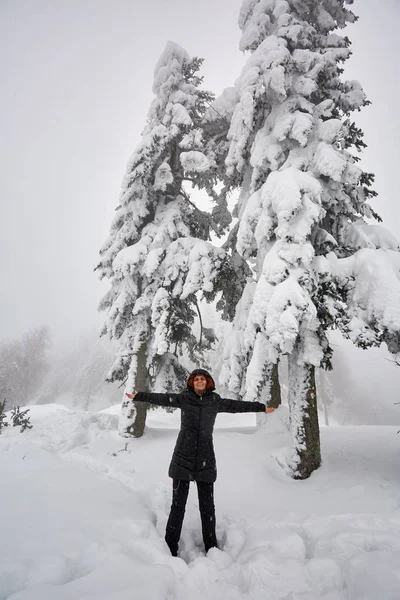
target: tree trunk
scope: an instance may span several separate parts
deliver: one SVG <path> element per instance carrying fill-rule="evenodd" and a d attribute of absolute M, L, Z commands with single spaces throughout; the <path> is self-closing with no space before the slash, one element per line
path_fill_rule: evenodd
<path fill-rule="evenodd" d="M 134 402 L 126 398 L 122 405 L 122 409 L 120 429 L 120 434 L 124 437 L 132 437 L 139 438 L 143 436 L 145 429 L 146 419 L 148 407 L 148 403 L 140 402 Z M 135 382 L 135 388 L 140 391 L 145 391 L 148 386 L 148 373 L 146 365 L 147 353 L 147 345 L 143 343 L 137 355 L 137 366 Z"/>
<path fill-rule="evenodd" d="M 293 442 L 293 452 L 289 466 L 293 479 L 306 479 L 321 465 L 320 441 L 315 380 L 315 366 L 302 363 L 298 343 L 288 358 L 289 376 L 289 404 L 292 436 Z"/>
<path fill-rule="evenodd" d="M 279 363 L 273 364 L 271 375 L 271 384 L 270 399 L 267 404 L 268 407 L 278 408 L 281 404 L 281 391 L 279 379 L 279 371 L 278 369 Z"/>
<path fill-rule="evenodd" d="M 267 402 L 267 407 L 278 408 L 281 404 L 281 391 L 279 379 L 279 369 L 278 371 L 279 362 L 268 367 L 269 373 L 268 391 L 269 399 Z M 260 279 L 264 263 L 265 258 L 273 244 L 270 240 L 263 239 L 257 253 L 257 263 L 256 267 L 257 271 L 257 282 Z M 250 169 L 246 175 L 247 177 L 247 186 L 250 187 L 250 180 L 252 169 Z"/>
<path fill-rule="evenodd" d="M 140 403 L 136 402 L 134 403 L 135 409 L 135 417 L 133 423 L 128 427 L 127 432 L 131 435 L 136 438 L 142 437 L 144 433 L 148 406 L 147 403 L 140 402 Z"/>
<path fill-rule="evenodd" d="M 281 404 L 281 390 L 279 380 L 278 363 L 273 365 L 269 365 L 267 369 L 268 377 L 264 388 L 261 393 L 259 400 L 262 402 L 264 401 L 268 407 L 278 408 Z M 268 419 L 266 413 L 256 413 L 256 423 L 258 428 L 262 427 L 268 423 Z"/>

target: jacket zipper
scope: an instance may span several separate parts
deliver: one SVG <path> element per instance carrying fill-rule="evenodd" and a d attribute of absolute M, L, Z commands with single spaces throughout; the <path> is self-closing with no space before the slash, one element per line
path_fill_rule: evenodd
<path fill-rule="evenodd" d="M 196 456 L 195 469 L 197 470 L 198 461 L 199 445 L 200 430 L 202 414 L 202 409 L 203 409 L 202 405 L 200 405 L 200 409 L 199 426 L 197 434 L 197 439 Z"/>

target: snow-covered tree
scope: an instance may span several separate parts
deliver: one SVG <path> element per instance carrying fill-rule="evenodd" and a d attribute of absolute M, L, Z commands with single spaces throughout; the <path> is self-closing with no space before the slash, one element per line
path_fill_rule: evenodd
<path fill-rule="evenodd" d="M 7 427 L 10 425 L 9 424 L 6 417 L 5 406 L 5 400 L 1 401 L 0 402 L 0 435 L 1 433 L 3 428 Z"/>
<path fill-rule="evenodd" d="M 184 353 L 194 362 L 201 358 L 201 350 L 193 332 L 193 324 L 198 312 L 197 295 L 200 291 L 207 300 L 212 300 L 225 280 L 235 279 L 225 251 L 209 243 L 212 220 L 210 215 L 198 209 L 190 197 L 187 186 L 196 184 L 210 167 L 209 160 L 202 151 L 201 121 L 212 95 L 201 88 L 201 79 L 197 74 L 202 61 L 192 58 L 177 44 L 169 42 L 155 69 L 153 89 L 155 96 L 148 114 L 148 122 L 141 140 L 129 162 L 119 202 L 109 237 L 101 250 L 100 273 L 111 281 L 111 288 L 101 302 L 100 309 L 109 312 L 103 332 L 118 341 L 119 352 L 108 376 L 109 381 L 126 380 L 126 390 L 152 388 L 159 391 L 174 390 L 186 380 L 187 371 L 181 363 Z M 145 410 L 143 403 L 135 404 L 124 401 L 121 431 L 138 437 L 144 432 Z"/>
<path fill-rule="evenodd" d="M 226 378 L 234 381 L 236 376 L 250 401 L 265 393 L 273 366 L 281 355 L 288 355 L 291 426 L 294 443 L 286 465 L 294 478 L 307 478 L 321 462 L 314 367 L 330 367 L 332 351 L 326 333 L 329 328 L 337 327 L 357 344 L 366 346 L 386 341 L 394 352 L 399 343 L 400 320 L 392 303 L 387 314 L 366 308 L 370 301 L 362 271 L 382 247 L 374 261 L 385 263 L 385 283 L 396 297 L 400 288 L 391 265 L 390 250 L 398 251 L 398 245 L 382 227 L 369 225 L 366 219 L 377 216 L 367 202 L 376 194 L 370 188 L 374 177 L 358 168 L 356 152 L 364 146 L 362 131 L 351 121 L 351 113 L 369 103 L 357 81 L 344 81 L 342 64 L 350 56 L 350 41 L 336 32 L 356 17 L 344 7 L 352 0 L 244 0 L 239 21 L 242 30 L 241 49 L 252 52 L 236 84 L 237 100 L 229 132 L 230 145 L 226 161 L 228 178 L 235 171 L 242 173 L 245 186 L 239 199 L 237 249 L 242 256 L 255 264 L 256 282 L 249 285 L 243 297 L 243 314 L 237 316 L 242 330 L 236 346 L 228 357 Z M 245 369 L 247 380 L 240 382 L 240 372 Z"/>
<path fill-rule="evenodd" d="M 248 352 L 244 345 L 244 335 L 250 298 L 255 289 L 254 283 L 259 276 L 255 262 L 239 253 L 237 249 L 237 239 L 239 224 L 240 208 L 248 199 L 253 169 L 252 164 L 248 161 L 243 169 L 227 168 L 232 145 L 232 120 L 240 99 L 240 89 L 237 85 L 225 89 L 219 97 L 210 105 L 203 120 L 204 151 L 209 159 L 211 170 L 207 174 L 208 178 L 206 188 L 210 196 L 214 198 L 216 205 L 213 211 L 213 215 L 217 223 L 224 227 L 231 225 L 229 234 L 222 247 L 228 251 L 237 274 L 234 303 L 230 302 L 231 310 L 228 318 L 232 321 L 230 327 L 224 328 L 224 335 L 217 352 L 223 356 L 223 361 L 218 361 L 220 366 L 219 382 L 236 394 L 244 395 L 246 388 L 246 367 L 248 363 Z M 276 407 L 280 405 L 281 397 L 277 363 L 268 374 L 264 391 L 262 395 L 263 399 L 268 399 L 268 405 Z M 249 137 L 245 140 L 242 155 L 248 158 L 254 136 L 248 127 Z M 227 207 L 227 201 L 230 195 L 238 198 L 231 213 Z M 219 183 L 218 191 L 210 190 L 210 183 Z M 228 285 L 222 292 L 224 296 L 231 292 Z M 257 421 L 264 422 L 263 415 L 257 415 Z"/>

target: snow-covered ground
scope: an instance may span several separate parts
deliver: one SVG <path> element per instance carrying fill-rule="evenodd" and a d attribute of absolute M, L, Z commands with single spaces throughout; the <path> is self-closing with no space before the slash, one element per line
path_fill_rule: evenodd
<path fill-rule="evenodd" d="M 255 432 L 253 415 L 219 415 L 215 437 L 219 474 L 215 490 L 220 549 L 203 554 L 195 485 L 191 488 L 181 541 L 180 558 L 171 558 L 163 538 L 170 501 L 170 480 L 166 477 L 180 415 L 157 410 L 150 414 L 146 436 L 140 440 L 124 440 L 117 435 L 117 409 L 94 413 L 70 411 L 55 405 L 31 407 L 32 429 L 21 434 L 17 428 L 7 428 L 0 436 L 0 600 L 400 600 L 400 436 L 395 435 L 399 427 L 331 427 L 322 429 L 323 466 L 306 482 L 293 481 L 283 473 L 273 455 L 289 443 L 283 408 L 271 416 L 265 429 Z"/>

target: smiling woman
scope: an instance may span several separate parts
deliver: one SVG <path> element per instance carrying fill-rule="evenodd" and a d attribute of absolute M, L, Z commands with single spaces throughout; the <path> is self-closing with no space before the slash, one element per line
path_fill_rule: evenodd
<path fill-rule="evenodd" d="M 240 400 L 222 399 L 215 391 L 215 383 L 209 372 L 203 369 L 196 369 L 191 374 L 187 383 L 187 389 L 178 394 L 164 394 L 137 392 L 125 395 L 130 399 L 141 402 L 148 402 L 154 405 L 181 408 L 181 426 L 169 468 L 169 475 L 173 480 L 173 495 L 171 509 L 167 525 L 165 539 L 173 556 L 177 556 L 179 542 L 188 494 L 190 481 L 195 481 L 197 485 L 203 537 L 206 552 L 213 547 L 217 547 L 215 528 L 215 514 L 213 486 L 217 476 L 216 463 L 213 444 L 213 431 L 217 413 L 233 413 L 264 412 L 269 413 L 275 411 L 259 402 L 247 402 Z"/>

